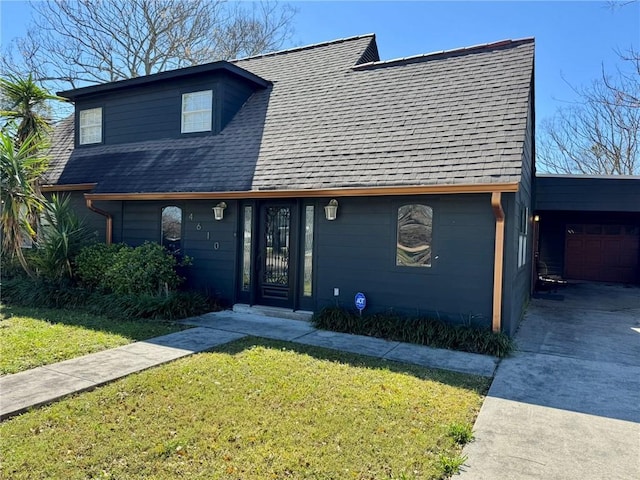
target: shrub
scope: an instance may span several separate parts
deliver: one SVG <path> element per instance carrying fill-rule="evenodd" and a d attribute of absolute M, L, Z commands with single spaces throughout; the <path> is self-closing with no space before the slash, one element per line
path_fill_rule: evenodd
<path fill-rule="evenodd" d="M 453 325 L 429 318 L 416 318 L 406 317 L 393 313 L 377 313 L 362 316 L 339 307 L 327 307 L 315 315 L 313 321 L 316 327 L 328 330 L 378 337 L 398 341 L 421 344 L 439 348 L 459 350 L 475 353 L 487 354 L 499 357 L 507 356 L 515 347 L 513 340 L 503 333 L 495 333 L 486 329 L 465 325 Z"/>
<path fill-rule="evenodd" d="M 78 276 L 82 285 L 94 290 L 106 292 L 111 292 L 123 295 L 158 295 L 177 288 L 184 280 L 176 272 L 177 267 L 188 264 L 188 258 L 179 263 L 175 257 L 159 244 L 147 242 L 142 245 L 134 248 L 122 244 L 116 245 L 94 245 L 83 249 L 76 259 Z"/>
<path fill-rule="evenodd" d="M 82 249 L 76 257 L 76 271 L 77 277 L 82 285 L 91 290 L 106 290 L 105 273 L 115 261 L 118 252 L 124 248 L 128 248 L 123 244 L 114 244 L 108 245 L 101 243 L 96 243 Z"/>
<path fill-rule="evenodd" d="M 167 296 L 107 294 L 99 292 L 91 293 L 84 289 L 67 286 L 63 287 L 40 279 L 34 280 L 24 276 L 7 279 L 2 281 L 2 295 L 3 303 L 31 307 L 64 308 L 70 308 L 119 319 L 134 319 L 175 320 L 205 313 L 218 308 L 203 295 L 196 292 L 170 292 Z"/>
<path fill-rule="evenodd" d="M 60 308 L 78 308 L 83 306 L 88 298 L 88 294 L 85 290 L 68 286 L 62 286 L 40 278 L 32 279 L 24 275 L 3 279 L 2 284 L 2 303 L 31 307 Z"/>

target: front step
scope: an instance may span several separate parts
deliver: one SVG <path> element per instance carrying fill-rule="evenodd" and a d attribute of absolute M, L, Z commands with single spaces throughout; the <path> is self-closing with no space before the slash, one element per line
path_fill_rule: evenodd
<path fill-rule="evenodd" d="M 313 312 L 300 310 L 296 311 L 289 309 L 269 306 L 240 304 L 234 304 L 233 309 L 234 312 L 239 313 L 261 315 L 278 318 L 293 320 L 305 321 L 309 322 L 313 316 Z"/>

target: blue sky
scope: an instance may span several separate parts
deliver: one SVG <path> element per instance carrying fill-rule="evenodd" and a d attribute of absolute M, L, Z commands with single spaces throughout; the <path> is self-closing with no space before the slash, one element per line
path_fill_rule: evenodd
<path fill-rule="evenodd" d="M 509 39 L 536 37 L 536 114 L 538 120 L 551 116 L 559 105 L 577 99 L 570 86 L 586 86 L 601 75 L 602 68 L 613 73 L 617 67 L 624 66 L 615 50 L 640 49 L 640 1 L 613 10 L 607 6 L 607 2 L 591 1 L 528 1 L 455 1 L 443 2 L 421 1 L 322 1 L 318 2 L 291 2 L 299 9 L 294 24 L 296 32 L 289 46 L 303 45 L 368 33 L 376 33 L 380 54 L 383 60 Z M 1 0 L 0 12 L 1 16 L 2 44 L 14 37 L 24 34 L 30 13 L 28 1 Z"/>

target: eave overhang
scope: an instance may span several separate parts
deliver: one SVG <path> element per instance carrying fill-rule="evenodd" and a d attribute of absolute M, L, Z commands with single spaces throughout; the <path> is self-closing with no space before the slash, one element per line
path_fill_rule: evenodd
<path fill-rule="evenodd" d="M 81 184 L 75 184 L 57 185 L 53 184 L 49 185 L 41 185 L 41 192 L 56 192 L 79 191 L 88 191 L 92 190 L 96 187 L 97 183 L 85 183 Z"/>
<path fill-rule="evenodd" d="M 506 193 L 518 191 L 519 183 L 494 183 L 490 184 L 431 185 L 425 186 L 354 187 L 314 189 L 264 190 L 212 192 L 158 192 L 136 193 L 91 193 L 85 194 L 85 198 L 99 201 L 128 200 L 200 200 L 223 199 L 274 198 L 299 198 L 338 197 L 394 196 L 413 195 L 446 194 L 465 194 L 501 192 Z"/>
<path fill-rule="evenodd" d="M 57 92 L 57 95 L 73 101 L 79 97 L 110 92 L 117 90 L 144 85 L 151 83 L 206 73 L 219 72 L 227 72 L 234 76 L 248 81 L 259 88 L 266 88 L 272 83 L 236 65 L 226 61 L 218 61 L 210 63 L 147 75 L 119 81 L 106 83 Z"/>

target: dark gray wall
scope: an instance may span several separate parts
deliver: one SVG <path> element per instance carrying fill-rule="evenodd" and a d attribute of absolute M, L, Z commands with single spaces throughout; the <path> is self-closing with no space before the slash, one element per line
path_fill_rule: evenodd
<path fill-rule="evenodd" d="M 85 109 L 103 107 L 103 144 L 107 145 L 167 138 L 179 138 L 183 136 L 198 136 L 215 134 L 222 130 L 253 92 L 253 88 L 245 80 L 233 78 L 227 74 L 209 73 L 136 87 L 132 87 L 104 94 L 99 94 L 80 99 L 76 103 L 76 123 L 75 127 L 77 148 L 91 148 L 92 145 L 78 145 L 78 112 Z M 183 93 L 213 89 L 214 107 L 211 132 L 203 132 L 187 134 L 181 134 L 181 105 Z"/>
<path fill-rule="evenodd" d="M 517 329 L 521 320 L 530 297 L 533 260 L 532 261 L 533 231 L 531 219 L 532 211 L 530 207 L 529 212 L 526 253 L 526 260 L 523 266 L 518 267 L 518 257 L 520 210 L 520 205 L 529 206 L 531 199 L 526 196 L 522 190 L 514 194 L 503 194 L 503 208 L 505 212 L 505 241 L 504 264 L 502 317 L 502 330 L 509 335 L 513 335 Z"/>
<path fill-rule="evenodd" d="M 183 208 L 183 225 L 182 252 L 193 259 L 192 265 L 185 269 L 189 279 L 189 286 L 206 292 L 214 297 L 231 301 L 234 295 L 236 255 L 237 202 L 225 201 L 228 205 L 223 221 L 214 221 L 212 207 L 218 202 L 204 201 L 176 202 L 160 202 L 130 201 L 123 204 L 123 219 L 121 235 L 121 241 L 133 246 L 140 245 L 146 241 L 159 242 L 161 233 L 161 211 L 164 206 L 175 205 Z"/>
<path fill-rule="evenodd" d="M 514 194 L 503 194 L 503 208 L 505 212 L 505 245 L 502 316 L 502 330 L 512 336 L 517 329 L 529 300 L 531 291 L 532 272 L 533 230 L 532 218 L 534 209 L 533 199 L 537 186 L 534 174 L 535 168 L 535 157 L 534 132 L 535 124 L 531 97 L 529 102 L 530 106 L 523 150 L 522 174 L 518 192 Z M 527 208 L 529 213 L 527 221 L 526 263 L 522 266 L 518 267 L 518 252 L 520 228 L 520 206 Z"/>
<path fill-rule="evenodd" d="M 466 321 L 473 317 L 479 324 L 490 325 L 492 302 L 493 268 L 493 253 L 495 226 L 489 195 L 452 195 L 443 196 L 356 198 L 339 198 L 338 220 L 331 222 L 326 221 L 319 207 L 316 242 L 316 287 L 318 308 L 337 303 L 352 308 L 355 294 L 360 291 L 367 295 L 369 312 L 393 310 L 411 314 L 426 314 L 447 317 L 454 321 Z M 434 214 L 432 267 L 399 267 L 395 266 L 397 207 L 409 203 L 422 203 L 432 206 Z M 333 288 L 340 288 L 340 296 L 334 299 Z"/>
<path fill-rule="evenodd" d="M 536 180 L 536 209 L 542 211 L 593 211 L 626 212 L 640 212 L 640 177 L 619 177 L 561 176 L 549 176 L 539 175 Z"/>
<path fill-rule="evenodd" d="M 352 309 L 355 294 L 360 291 L 366 294 L 368 301 L 367 311 L 397 311 L 409 314 L 431 315 L 456 322 L 473 322 L 487 327 L 491 325 L 493 290 L 495 223 L 490 194 L 401 197 L 339 198 L 338 219 L 332 222 L 325 220 L 323 208 L 330 198 L 305 201 L 315 205 L 316 214 L 314 256 L 314 299 L 311 305 L 315 310 L 336 303 Z M 183 208 L 183 252 L 194 259 L 188 270 L 190 285 L 230 302 L 234 301 L 237 280 L 238 202 L 228 200 L 224 221 L 215 222 L 211 208 L 217 201 L 155 202 L 148 201 L 102 202 L 101 208 L 110 211 L 120 223 L 114 221 L 114 240 L 137 246 L 145 241 L 160 241 L 161 207 L 174 204 Z M 399 267 L 395 265 L 397 208 L 409 203 L 422 203 L 433 207 L 433 222 L 432 267 Z M 504 331 L 513 332 L 520 318 L 528 291 L 528 269 L 515 269 L 515 273 L 505 273 L 503 317 Z M 517 223 L 516 194 L 504 195 L 503 202 L 507 217 L 506 234 L 505 269 L 511 271 L 517 259 Z M 334 287 L 341 290 L 337 299 L 333 294 Z"/>

